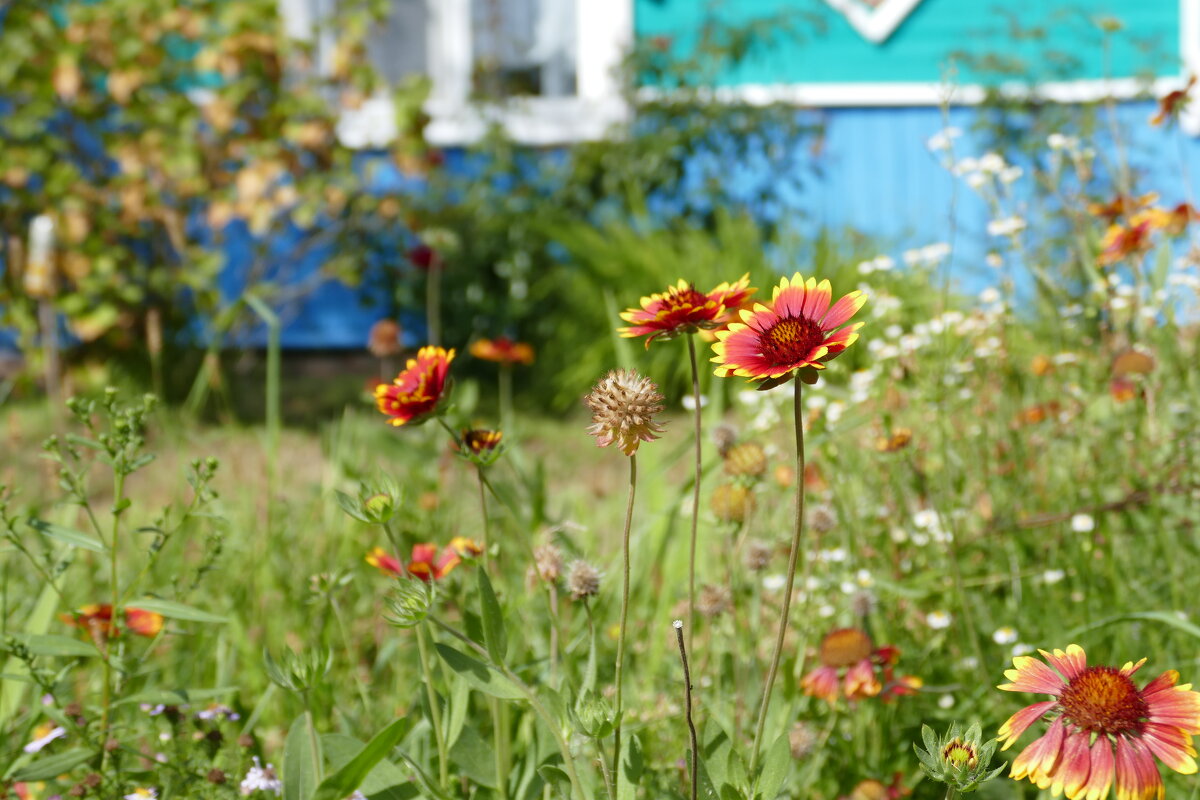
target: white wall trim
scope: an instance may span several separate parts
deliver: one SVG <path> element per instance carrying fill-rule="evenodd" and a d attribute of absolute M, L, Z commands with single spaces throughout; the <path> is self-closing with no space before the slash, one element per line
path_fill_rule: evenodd
<path fill-rule="evenodd" d="M 856 0 L 824 0 L 828 5 L 838 12 L 867 40 L 877 44 L 886 41 L 919 4 L 923 0 L 883 0 L 878 6 L 871 8 Z"/>
<path fill-rule="evenodd" d="M 1189 76 L 1200 76 L 1200 0 L 1180 0 L 1180 54 L 1184 72 L 1183 81 L 1187 80 Z M 1181 128 L 1190 135 L 1200 137 L 1200 103 L 1193 97 L 1192 101 L 1185 106 L 1180 118 Z"/>

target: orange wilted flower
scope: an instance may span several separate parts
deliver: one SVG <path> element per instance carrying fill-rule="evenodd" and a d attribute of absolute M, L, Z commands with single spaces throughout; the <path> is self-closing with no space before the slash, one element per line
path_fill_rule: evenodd
<path fill-rule="evenodd" d="M 486 339 L 477 340 L 470 345 L 469 351 L 472 356 L 484 360 L 507 364 L 513 364 L 520 363 L 526 365 L 533 364 L 535 356 L 531 344 L 516 341 L 504 336 L 492 340 Z"/>
<path fill-rule="evenodd" d="M 824 370 L 826 362 L 839 355 L 859 338 L 857 332 L 863 323 L 845 324 L 865 304 L 866 298 L 860 291 L 852 292 L 831 305 L 832 293 L 829 281 L 806 280 L 797 272 L 789 279 L 785 276 L 774 290 L 772 299 L 769 304 L 756 303 L 752 309 L 740 312 L 742 322 L 731 323 L 728 329 L 717 334 L 719 341 L 713 344 L 717 376 L 741 376 L 773 385 L 785 381 L 798 371 L 804 370 L 806 382 L 816 381 L 816 370 Z"/>
<path fill-rule="evenodd" d="M 113 608 L 111 604 L 87 604 L 75 612 L 61 614 L 59 618 L 68 624 L 82 629 L 97 639 L 102 639 L 120 634 L 120 627 L 113 619 Z M 159 614 L 141 609 L 126 607 L 124 613 L 126 626 L 135 634 L 148 637 L 156 636 L 163 627 L 163 617 Z"/>
<path fill-rule="evenodd" d="M 1154 224 L 1147 218 L 1127 226 L 1115 224 L 1108 228 L 1101 242 L 1101 252 L 1097 258 L 1097 264 L 1101 266 L 1109 266 L 1124 260 L 1132 255 L 1143 253 L 1151 248 L 1150 236 Z"/>
<path fill-rule="evenodd" d="M 891 645 L 875 649 L 869 636 L 862 630 L 855 628 L 844 628 L 831 631 L 821 641 L 818 653 L 820 665 L 801 679 L 801 689 L 805 694 L 824 699 L 833 705 L 841 695 L 850 700 L 855 700 L 883 695 L 886 700 L 891 695 L 913 694 L 921 684 L 920 680 L 912 676 L 906 676 L 896 681 L 891 669 L 899 656 L 899 650 Z"/>
<path fill-rule="evenodd" d="M 1141 210 L 1152 206 L 1158 199 L 1159 195 L 1155 191 L 1136 197 L 1132 197 L 1125 195 L 1117 195 L 1110 201 L 1106 203 L 1092 203 L 1088 205 L 1088 212 L 1094 216 L 1101 217 L 1111 224 L 1121 217 L 1129 217 Z"/>
<path fill-rule="evenodd" d="M 1153 126 L 1159 126 L 1166 122 L 1174 122 L 1190 100 L 1189 94 L 1198 79 L 1193 74 L 1183 88 L 1171 91 L 1159 99 L 1157 112 L 1150 117 L 1149 123 Z"/>
<path fill-rule="evenodd" d="M 391 418 L 390 425 L 400 426 L 422 420 L 435 411 L 444 393 L 449 366 L 455 355 L 455 351 L 433 346 L 421 347 L 415 359 L 409 359 L 405 368 L 395 379 L 392 384 L 382 384 L 376 387 L 375 394 L 378 410 Z"/>
<path fill-rule="evenodd" d="M 667 291 L 640 298 L 640 308 L 629 308 L 619 316 L 632 325 L 619 329 L 621 337 L 630 338 L 647 335 L 646 346 L 656 339 L 668 339 L 702 330 L 722 327 L 757 289 L 749 288 L 749 273 L 734 283 L 723 282 L 708 293 L 699 292 L 695 286 L 681 279 Z"/>
<path fill-rule="evenodd" d="M 882 436 L 877 438 L 875 445 L 875 449 L 880 452 L 895 452 L 904 448 L 910 444 L 912 439 L 912 433 L 911 429 L 905 428 L 895 428 L 890 436 Z"/>
<path fill-rule="evenodd" d="M 1027 706 L 1008 719 L 998 732 L 1006 750 L 1033 724 L 1045 718 L 1051 719 L 1047 731 L 1018 755 L 1009 774 L 1015 779 L 1027 778 L 1041 789 L 1050 788 L 1054 795 L 1064 793 L 1069 800 L 1104 800 L 1115 782 L 1118 800 L 1162 800 L 1163 786 L 1155 758 L 1182 775 L 1197 772 L 1192 736 L 1200 732 L 1200 696 L 1187 684 L 1176 686 L 1180 673 L 1169 669 L 1138 690 L 1131 677 L 1146 661 L 1129 662 L 1119 669 L 1108 666 L 1088 666 L 1084 649 L 1072 643 L 1066 650 L 1040 651 L 1045 663 L 1027 655 L 1013 658 L 1013 668 L 1004 673 L 1010 682 L 999 686 L 1001 690 L 1048 694 L 1054 699 Z"/>

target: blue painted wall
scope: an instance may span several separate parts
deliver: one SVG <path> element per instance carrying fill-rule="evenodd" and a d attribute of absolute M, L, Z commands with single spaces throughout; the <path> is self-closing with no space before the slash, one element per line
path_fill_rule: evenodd
<path fill-rule="evenodd" d="M 776 46 L 757 51 L 748 61 L 718 77 L 722 85 L 795 83 L 941 81 L 951 53 L 968 48 L 975 57 L 990 53 L 1021 60 L 1038 80 L 1063 78 L 1046 54 L 1059 51 L 1079 62 L 1068 75 L 1075 79 L 1179 74 L 1179 0 L 1011 0 L 1001 3 L 984 0 L 923 0 L 886 42 L 876 45 L 865 40 L 843 17 L 819 0 L 739 0 L 718 5 L 717 18 L 736 24 L 779 14 L 789 15 L 802 39 L 783 37 Z M 705 0 L 635 0 L 635 27 L 638 37 L 662 36 L 670 38 L 677 53 L 690 53 L 704 19 L 714 12 Z M 1111 50 L 1105 53 L 1102 36 L 1092 20 L 1105 15 L 1121 19 L 1125 29 L 1113 38 Z M 995 75 L 980 75 L 961 68 L 956 79 L 968 82 L 995 79 Z M 1039 29 L 1042 34 L 1018 39 L 1011 35 L 1013 19 L 1025 30 Z M 804 15 L 815 15 L 824 29 L 820 33 Z"/>

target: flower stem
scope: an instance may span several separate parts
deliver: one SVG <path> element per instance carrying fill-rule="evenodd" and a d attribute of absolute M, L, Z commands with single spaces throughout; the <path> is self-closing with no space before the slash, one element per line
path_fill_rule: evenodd
<path fill-rule="evenodd" d="M 794 378 L 794 406 L 793 413 L 795 432 L 796 462 L 795 478 L 796 482 L 796 495 L 794 529 L 789 555 L 787 577 L 777 635 L 760 705 L 750 765 L 750 776 L 755 775 L 762 743 L 762 737 L 774 682 L 776 677 L 789 621 L 789 614 L 803 531 L 804 515 L 804 474 L 805 466 L 802 409 L 802 382 L 798 375 Z"/>
<path fill-rule="evenodd" d="M 479 499 L 482 516 L 483 548 L 483 564 L 485 571 L 490 572 L 490 520 L 488 512 L 485 480 L 483 474 L 483 467 L 477 464 L 476 470 L 479 493 Z"/>
<path fill-rule="evenodd" d="M 616 695 L 614 730 L 614 750 L 612 764 L 614 789 L 619 791 L 620 772 L 619 767 L 621 744 L 621 729 L 623 710 L 623 669 L 630 588 L 630 531 L 636 491 L 637 468 L 636 463 L 636 454 L 629 456 L 630 471 L 628 499 L 623 532 L 623 573 L 622 596 L 615 677 Z"/>
<path fill-rule="evenodd" d="M 698 737 L 692 714 L 692 683 L 686 648 L 681 624 L 676 620 L 675 628 L 685 679 L 685 714 L 688 727 L 691 751 L 690 768 L 690 800 L 697 800 L 698 794 Z"/>
<path fill-rule="evenodd" d="M 113 691 L 113 672 L 111 658 L 112 643 L 117 634 L 117 628 L 119 613 L 120 593 L 118 567 L 118 550 L 121 516 L 123 512 L 121 508 L 124 499 L 125 471 L 119 467 L 114 470 L 114 492 L 111 535 L 109 539 L 110 573 L 112 600 L 103 662 L 104 670 L 104 681 L 101 728 L 103 738 L 107 742 L 110 719 L 110 709 Z M 108 749 L 106 746 L 103 750 L 102 763 L 107 757 Z"/>
<path fill-rule="evenodd" d="M 421 668 L 429 705 L 435 741 L 439 757 L 439 785 L 444 789 L 448 789 L 449 785 L 447 749 L 443 730 L 440 705 L 432 681 L 432 671 L 425 636 L 424 626 L 420 624 L 415 627 Z"/>
<path fill-rule="evenodd" d="M 689 551 L 689 593 L 686 644 L 691 647 L 695 621 L 695 601 L 696 595 L 695 572 L 702 464 L 702 426 L 701 397 L 694 334 L 687 336 L 694 402 L 694 430 L 695 446 L 693 499 Z"/>
<path fill-rule="evenodd" d="M 953 800 L 957 797 L 957 792 L 956 787 L 952 784 L 948 784 L 946 793 L 945 800 Z"/>

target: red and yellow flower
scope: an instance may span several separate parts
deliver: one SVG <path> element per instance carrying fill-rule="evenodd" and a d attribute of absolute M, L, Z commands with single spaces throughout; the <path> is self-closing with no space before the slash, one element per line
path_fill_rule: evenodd
<path fill-rule="evenodd" d="M 450 364 L 455 356 L 455 351 L 433 346 L 427 346 L 420 349 L 416 357 L 408 360 L 405 369 L 389 384 L 381 384 L 374 389 L 378 411 L 392 418 L 388 421 L 394 426 L 400 426 L 422 420 L 435 411 L 444 393 Z"/>
<path fill-rule="evenodd" d="M 503 437 L 503 433 L 497 430 L 481 429 L 462 430 L 461 439 L 461 447 L 466 453 L 477 456 L 486 456 L 494 452 L 501 444 Z"/>
<path fill-rule="evenodd" d="M 861 291 L 851 292 L 832 304 L 831 286 L 827 280 L 818 283 L 814 277 L 806 280 L 796 272 L 790 280 L 785 276 L 775 289 L 770 304 L 755 303 L 753 309 L 740 311 L 742 322 L 731 323 L 726 331 L 717 332 L 718 342 L 713 344 L 717 376 L 739 376 L 757 380 L 781 379 L 799 370 L 822 370 L 828 361 L 838 356 L 858 339 L 857 331 L 864 323 L 846 324 L 867 301 Z"/>
<path fill-rule="evenodd" d="M 113 618 L 113 608 L 111 604 L 87 604 L 74 612 L 61 614 L 60 619 L 71 626 L 80 628 L 94 638 L 101 639 L 120 634 L 120 627 Z M 152 637 L 158 634 L 163 627 L 164 619 L 161 614 L 128 606 L 124 611 L 125 625 L 129 630 L 138 635 Z"/>
<path fill-rule="evenodd" d="M 727 324 L 757 289 L 749 288 L 749 273 L 734 283 L 723 282 L 707 293 L 697 290 L 694 285 L 680 279 L 677 284 L 663 292 L 640 298 L 640 308 L 630 308 L 620 314 L 621 319 L 630 323 L 629 327 L 619 328 L 621 337 L 630 338 L 647 335 L 646 346 L 656 339 L 670 339 L 679 335 L 720 328 Z"/>
<path fill-rule="evenodd" d="M 1190 100 L 1189 94 L 1198 79 L 1193 74 L 1182 89 L 1173 90 L 1159 99 L 1156 113 L 1148 120 L 1152 126 L 1159 126 L 1166 122 L 1174 122 Z"/>
<path fill-rule="evenodd" d="M 1131 221 L 1129 225 L 1114 224 L 1107 229 L 1101 243 L 1101 252 L 1097 258 L 1097 265 L 1110 266 L 1135 255 L 1139 255 L 1149 250 L 1152 246 L 1151 235 L 1155 225 L 1151 219 L 1144 217 L 1135 222 Z"/>
<path fill-rule="evenodd" d="M 430 543 L 421 543 L 413 545 L 411 559 L 406 566 L 378 546 L 368 553 L 365 559 L 367 563 L 390 575 L 398 576 L 407 574 L 427 582 L 431 580 L 440 580 L 447 575 L 467 557 L 474 557 L 483 554 L 483 547 L 473 540 L 462 536 L 452 538 L 449 544 L 439 552 L 437 545 Z"/>
<path fill-rule="evenodd" d="M 1069 800 L 1104 800 L 1115 783 L 1117 800 L 1161 800 L 1165 792 L 1155 759 L 1183 775 L 1197 772 L 1192 736 L 1200 732 L 1200 694 L 1191 690 L 1190 684 L 1177 685 L 1179 673 L 1169 669 L 1139 690 L 1131 678 L 1146 659 L 1120 667 L 1088 666 L 1084 650 L 1074 643 L 1064 650 L 1039 651 L 1046 662 L 1028 656 L 1014 657 L 1013 668 L 1004 672 L 1010 683 L 998 686 L 1001 690 L 1049 694 L 1054 699 L 1030 705 L 1010 717 L 998 731 L 1005 750 L 1035 723 L 1047 717 L 1051 722 L 1045 733 L 1021 752 L 1013 762 L 1010 775 L 1015 779 L 1028 779 L 1042 789 L 1050 788 L 1054 796 L 1064 792 Z"/>
<path fill-rule="evenodd" d="M 821 641 L 818 652 L 820 665 L 801 679 L 801 690 L 807 695 L 823 699 L 832 704 L 840 697 L 856 700 L 883 695 L 884 699 L 897 695 L 915 694 L 922 682 L 914 676 L 893 677 L 893 667 L 899 656 L 899 650 L 892 646 L 874 647 L 870 637 L 862 630 L 855 628 L 843 628 L 830 631 Z"/>
<path fill-rule="evenodd" d="M 494 340 L 486 339 L 477 340 L 470 345 L 469 351 L 472 356 L 484 360 L 505 364 L 519 364 L 529 365 L 533 363 L 535 358 L 533 347 L 527 343 L 515 341 L 502 335 Z"/>

